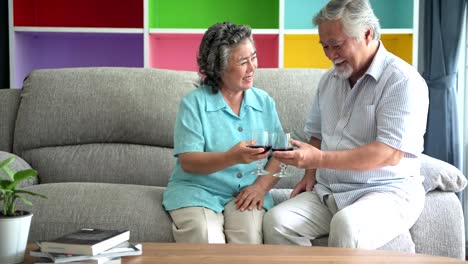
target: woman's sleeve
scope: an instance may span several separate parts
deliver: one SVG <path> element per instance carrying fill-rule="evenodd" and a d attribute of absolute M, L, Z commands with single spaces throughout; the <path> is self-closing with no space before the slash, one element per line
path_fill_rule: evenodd
<path fill-rule="evenodd" d="M 203 125 L 201 121 L 200 114 L 200 107 L 199 102 L 196 98 L 192 96 L 193 97 L 184 97 L 181 101 L 179 106 L 179 110 L 177 116 L 174 131 L 174 155 L 176 156 L 181 153 L 192 152 L 203 152 L 204 150 L 205 140 L 203 136 Z"/>

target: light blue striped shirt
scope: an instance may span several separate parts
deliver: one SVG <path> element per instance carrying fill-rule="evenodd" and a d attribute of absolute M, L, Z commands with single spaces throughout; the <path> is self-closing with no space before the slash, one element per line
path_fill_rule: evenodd
<path fill-rule="evenodd" d="M 404 152 L 404 156 L 398 165 L 388 166 L 373 170 L 363 171 L 327 169 L 318 169 L 316 176 L 317 182 L 315 189 L 323 202 L 323 197 L 328 194 L 333 194 L 339 210 L 351 204 L 364 195 L 371 192 L 393 192 L 403 196 L 421 184 L 423 178 L 420 174 L 420 162 L 418 157 L 423 151 L 423 137 L 425 132 L 428 107 L 428 89 L 424 80 L 412 66 L 387 51 L 381 42 L 379 49 L 366 73 L 359 79 L 352 89 L 347 79 L 341 79 L 336 76 L 334 68 L 330 69 L 322 78 L 319 83 L 318 90 L 305 126 L 305 133 L 308 138 L 313 137 L 321 139 L 321 150 L 344 150 L 353 149 L 377 141 Z"/>

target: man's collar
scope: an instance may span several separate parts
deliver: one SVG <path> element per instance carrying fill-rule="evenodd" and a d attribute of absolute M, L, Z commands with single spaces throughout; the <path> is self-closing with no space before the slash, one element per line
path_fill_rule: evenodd
<path fill-rule="evenodd" d="M 365 74 L 372 76 L 375 80 L 378 80 L 381 76 L 383 73 L 384 69 L 385 68 L 381 66 L 384 65 L 387 55 L 388 52 L 381 41 L 379 41 L 379 46 L 375 55 L 368 69 Z"/>

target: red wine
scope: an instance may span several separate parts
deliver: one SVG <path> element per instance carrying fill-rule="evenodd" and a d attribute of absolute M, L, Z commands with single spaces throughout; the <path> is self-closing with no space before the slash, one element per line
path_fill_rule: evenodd
<path fill-rule="evenodd" d="M 250 145 L 247 147 L 256 149 L 259 148 L 264 148 L 264 151 L 261 153 L 259 154 L 263 154 L 269 151 L 270 151 L 271 147 L 271 146 L 254 145 L 253 145 Z"/>
<path fill-rule="evenodd" d="M 294 149 L 291 147 L 287 147 L 289 148 L 272 148 L 272 150 L 273 152 L 278 151 L 291 151 Z"/>

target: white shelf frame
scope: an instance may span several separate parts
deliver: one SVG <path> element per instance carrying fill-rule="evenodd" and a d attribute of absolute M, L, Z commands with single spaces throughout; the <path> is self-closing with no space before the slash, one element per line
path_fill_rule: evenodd
<path fill-rule="evenodd" d="M 15 73 L 15 32 L 42 33 L 97 33 L 104 34 L 108 33 L 117 34 L 143 34 L 143 64 L 145 68 L 149 68 L 150 54 L 149 38 L 150 34 L 203 34 L 207 29 L 180 28 L 176 29 L 172 28 L 166 28 L 150 29 L 148 13 L 149 5 L 149 0 L 143 0 L 143 28 L 109 28 L 87 27 L 15 27 L 13 21 L 13 0 L 8 0 L 9 16 L 9 53 L 10 59 L 9 63 L 10 71 L 10 87 L 14 87 Z M 285 29 L 284 25 L 285 15 L 285 0 L 279 0 L 279 22 L 278 29 L 253 29 L 252 32 L 255 35 L 269 34 L 278 36 L 278 68 L 284 68 L 284 37 L 291 34 L 300 35 L 305 35 L 318 34 L 318 29 Z M 412 58 L 413 56 L 412 65 L 417 68 L 418 64 L 419 26 L 419 10 L 420 0 L 413 0 L 413 29 L 382 29 L 381 34 L 413 34 Z"/>
<path fill-rule="evenodd" d="M 9 21 L 8 19 L 9 27 L 9 60 L 10 84 L 10 88 L 14 88 L 15 65 L 16 65 L 14 60 L 15 48 L 15 40 L 14 36 L 15 36 L 14 32 L 13 15 L 13 0 L 8 0 L 8 6 L 9 14 L 8 12 Z"/>
<path fill-rule="evenodd" d="M 116 34 L 114 33 L 123 34 L 140 34 L 144 33 L 144 29 L 140 28 L 109 28 L 87 27 L 14 27 L 14 32 L 36 32 L 59 33 L 107 33 Z"/>

